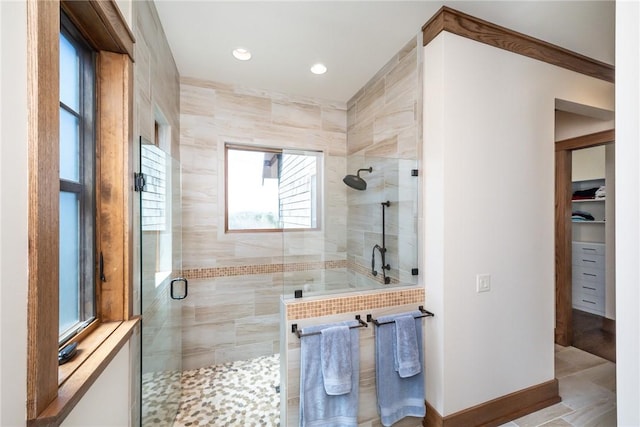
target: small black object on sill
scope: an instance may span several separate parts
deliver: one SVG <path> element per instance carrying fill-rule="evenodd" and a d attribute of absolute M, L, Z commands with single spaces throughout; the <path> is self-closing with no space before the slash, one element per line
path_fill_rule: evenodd
<path fill-rule="evenodd" d="M 64 364 L 73 358 L 77 353 L 77 342 L 72 343 L 65 346 L 59 350 L 58 357 L 59 365 Z"/>

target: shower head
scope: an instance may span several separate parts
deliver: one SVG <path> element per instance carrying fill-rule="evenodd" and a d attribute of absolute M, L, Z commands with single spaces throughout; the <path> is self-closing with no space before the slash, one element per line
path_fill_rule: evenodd
<path fill-rule="evenodd" d="M 367 186 L 366 181 L 360 177 L 360 172 L 365 171 L 372 173 L 372 167 L 368 168 L 358 169 L 357 175 L 347 175 L 343 178 L 343 182 L 348 186 L 357 190 L 365 190 Z"/>

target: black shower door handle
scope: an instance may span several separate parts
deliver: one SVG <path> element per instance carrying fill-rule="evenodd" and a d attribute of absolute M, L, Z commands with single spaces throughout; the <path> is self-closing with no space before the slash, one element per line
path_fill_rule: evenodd
<path fill-rule="evenodd" d="M 188 294 L 188 279 L 184 278 L 179 277 L 179 278 L 172 279 L 170 283 L 170 295 L 172 299 L 177 300 L 181 300 L 186 298 Z M 174 290 L 174 286 L 176 282 L 180 282 L 184 283 L 184 294 L 180 296 L 176 296 Z"/>

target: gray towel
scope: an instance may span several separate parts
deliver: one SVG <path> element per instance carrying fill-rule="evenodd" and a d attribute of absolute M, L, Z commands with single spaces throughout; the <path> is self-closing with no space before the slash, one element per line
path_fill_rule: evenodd
<path fill-rule="evenodd" d="M 417 374 L 407 378 L 402 378 L 394 368 L 395 358 L 394 343 L 396 339 L 395 333 L 396 329 L 395 320 L 399 317 L 409 315 L 416 317 L 421 315 L 419 311 L 377 318 L 379 322 L 393 321 L 377 327 L 375 331 L 376 361 L 376 385 L 378 410 L 383 426 L 390 426 L 401 419 L 408 416 L 425 417 L 424 370 Z M 423 364 L 422 337 L 422 318 L 415 318 L 415 324 L 418 354 L 421 367 Z"/>
<path fill-rule="evenodd" d="M 325 386 L 323 382 L 321 352 L 321 334 L 301 337 L 300 370 L 300 426 L 345 427 L 357 427 L 357 422 L 359 391 L 359 328 L 349 329 L 350 337 L 351 371 L 351 391 L 341 395 L 328 395 L 325 390 Z M 353 321 L 308 327 L 301 330 L 302 333 L 318 332 L 333 326 L 355 326 L 359 322 Z"/>
<path fill-rule="evenodd" d="M 395 328 L 396 340 L 394 341 L 395 347 L 395 369 L 401 378 L 408 378 L 421 372 L 421 368 L 415 323 L 415 318 L 411 315 L 407 315 L 396 318 L 395 323 Z"/>
<path fill-rule="evenodd" d="M 352 387 L 351 378 L 351 369 L 350 330 L 348 326 L 336 326 L 321 330 L 321 352 L 322 372 L 325 391 L 329 395 L 342 395 L 350 392 Z"/>

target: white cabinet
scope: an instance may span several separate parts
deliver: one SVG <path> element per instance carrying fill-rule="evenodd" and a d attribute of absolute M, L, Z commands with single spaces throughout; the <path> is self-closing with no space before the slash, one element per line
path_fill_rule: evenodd
<path fill-rule="evenodd" d="M 599 243 L 574 241 L 572 245 L 572 304 L 574 308 L 602 316 L 605 316 L 605 285 L 606 281 L 605 270 L 605 243 Z"/>

